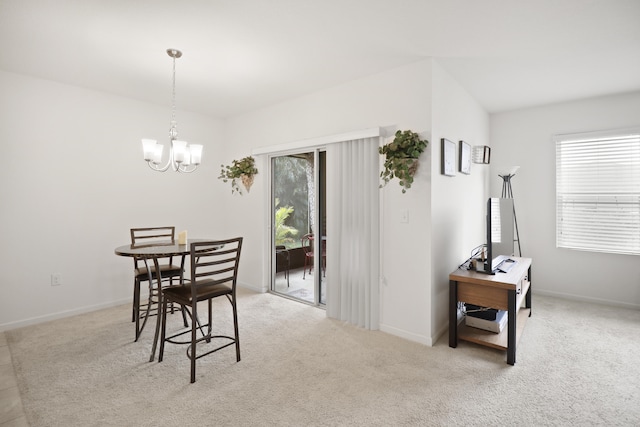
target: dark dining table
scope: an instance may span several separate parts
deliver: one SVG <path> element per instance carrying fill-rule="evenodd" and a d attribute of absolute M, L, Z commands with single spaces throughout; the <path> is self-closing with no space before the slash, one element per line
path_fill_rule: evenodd
<path fill-rule="evenodd" d="M 146 261 L 152 260 L 157 273 L 156 278 L 158 290 L 158 297 L 160 302 L 162 297 L 162 288 L 161 284 L 162 278 L 160 273 L 159 259 L 174 256 L 179 256 L 184 257 L 190 254 L 190 243 L 208 241 L 213 239 L 188 239 L 187 244 L 181 244 L 177 241 L 155 242 L 156 243 L 135 245 L 129 244 L 117 247 L 114 253 L 119 256 L 140 258 Z M 150 358 L 150 362 L 154 360 L 160 329 L 161 316 L 157 314 L 153 344 Z"/>

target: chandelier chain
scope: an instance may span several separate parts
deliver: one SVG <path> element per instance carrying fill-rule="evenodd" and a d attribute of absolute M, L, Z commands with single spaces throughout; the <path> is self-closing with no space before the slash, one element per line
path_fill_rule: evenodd
<path fill-rule="evenodd" d="M 175 55 L 172 56 L 173 62 L 172 89 L 172 111 L 170 133 L 170 139 L 174 141 L 177 137 L 177 132 L 176 109 L 176 89 L 175 91 L 176 85 L 176 59 Z"/>

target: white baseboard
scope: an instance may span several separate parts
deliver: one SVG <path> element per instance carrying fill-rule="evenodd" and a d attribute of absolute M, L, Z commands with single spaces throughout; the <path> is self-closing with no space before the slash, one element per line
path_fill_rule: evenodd
<path fill-rule="evenodd" d="M 402 338 L 415 342 L 429 346 L 433 346 L 433 342 L 430 338 L 420 335 L 416 334 L 400 329 L 392 327 L 387 325 L 381 324 L 379 329 L 383 332 Z"/>
<path fill-rule="evenodd" d="M 131 304 L 131 298 L 124 298 L 126 299 L 117 300 L 109 302 L 86 306 L 45 315 L 21 320 L 2 324 L 0 324 L 0 332 L 6 331 L 36 324 L 73 316 L 106 308 L 108 308 L 124 304 Z"/>
<path fill-rule="evenodd" d="M 536 288 L 531 291 L 533 296 L 537 295 L 546 296 L 562 299 L 603 305 L 626 308 L 629 309 L 640 310 L 640 305 L 636 304 L 622 302 L 597 298 L 586 297 L 573 294 L 561 293 L 551 291 L 541 290 Z M 535 310 L 535 301 L 533 304 Z"/>
<path fill-rule="evenodd" d="M 109 302 L 86 306 L 49 314 L 11 322 L 0 324 L 0 332 L 6 331 L 32 325 L 68 317 L 112 307 L 124 304 L 131 304 L 133 300 L 129 297 Z M 267 289 L 244 283 L 238 283 L 238 286 L 260 293 L 265 293 Z M 148 291 L 144 287 L 141 290 L 141 300 L 145 300 L 148 296 Z"/>
<path fill-rule="evenodd" d="M 447 339 L 448 341 L 448 336 L 449 324 L 447 321 L 438 331 L 436 335 L 432 338 L 432 342 L 435 343 L 444 335 L 446 334 L 447 336 L 446 340 Z"/>
<path fill-rule="evenodd" d="M 238 282 L 238 287 L 239 287 L 253 291 L 259 293 L 264 293 L 268 292 L 268 288 L 267 287 L 263 287 L 252 285 L 251 284 Z"/>
<path fill-rule="evenodd" d="M 0 332 L 72 316 L 124 304 L 131 304 L 131 297 L 119 300 L 76 308 L 46 315 L 0 324 Z M 592 303 L 638 310 L 640 310 L 640 305 L 596 298 L 585 297 L 572 294 L 561 293 L 537 289 L 533 291 L 533 295 L 539 295 L 570 300 Z M 447 330 L 448 324 L 444 325 L 438 332 L 436 337 L 427 337 L 382 324 L 380 324 L 380 330 L 386 333 L 429 346 L 432 346 Z M 246 283 L 238 283 L 238 286 L 259 293 L 264 293 L 268 291 L 267 288 Z M 144 290 L 140 295 L 144 299 Z"/>

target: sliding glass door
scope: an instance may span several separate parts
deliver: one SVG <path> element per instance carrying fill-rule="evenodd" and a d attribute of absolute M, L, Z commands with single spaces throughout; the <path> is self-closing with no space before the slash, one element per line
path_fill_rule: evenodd
<path fill-rule="evenodd" d="M 273 214 L 271 224 L 272 234 L 271 291 L 278 294 L 316 305 L 325 305 L 326 253 L 326 156 L 324 151 L 316 150 L 271 157 L 271 206 Z"/>

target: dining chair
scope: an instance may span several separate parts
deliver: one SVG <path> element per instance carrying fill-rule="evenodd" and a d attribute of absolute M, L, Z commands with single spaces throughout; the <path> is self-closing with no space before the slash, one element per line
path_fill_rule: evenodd
<path fill-rule="evenodd" d="M 170 287 L 163 290 L 162 297 L 162 321 L 161 340 L 158 361 L 162 363 L 165 343 L 182 344 L 188 345 L 187 354 L 191 364 L 191 383 L 196 382 L 196 360 L 203 357 L 235 344 L 236 362 L 240 361 L 240 350 L 236 296 L 236 288 L 239 263 L 243 238 L 239 237 L 233 239 L 196 242 L 190 244 L 190 279 L 185 286 L 177 287 Z M 192 320 L 190 329 L 179 331 L 169 336 L 166 335 L 167 323 L 167 308 L 169 303 L 176 303 L 189 310 L 193 319 L 198 319 L 198 302 L 207 301 L 208 314 L 207 324 L 201 324 Z M 225 296 L 230 303 L 232 308 L 234 335 L 213 335 L 212 308 L 214 299 Z M 214 348 L 197 354 L 197 345 L 202 342 L 211 343 L 215 340 Z M 190 340 L 186 336 L 180 340 L 182 336 L 190 333 Z"/>
<path fill-rule="evenodd" d="M 308 265 L 310 275 L 314 264 L 314 235 L 310 233 L 305 235 L 301 239 L 301 245 L 303 249 L 304 255 L 304 260 L 303 279 L 305 279 L 307 268 Z M 322 259 L 321 257 L 323 276 L 325 272 L 326 254 L 325 242 L 323 241 L 320 243 L 322 244 L 321 253 Z"/>
<path fill-rule="evenodd" d="M 156 287 L 157 277 L 155 266 L 151 261 L 143 258 L 134 257 L 134 294 L 133 299 L 132 322 L 135 322 L 135 341 L 137 341 L 149 317 L 157 314 L 157 310 L 152 310 L 153 305 L 159 306 L 158 291 Z M 175 226 L 162 227 L 130 228 L 131 248 L 175 243 Z M 183 282 L 183 278 L 185 257 L 183 256 L 179 266 L 173 263 L 173 257 L 168 257 L 159 264 L 161 280 L 172 285 L 177 278 L 179 284 Z M 146 303 L 142 304 L 140 300 L 141 282 L 149 282 L 149 297 Z M 188 322 L 184 312 L 183 319 L 186 327 Z"/>

